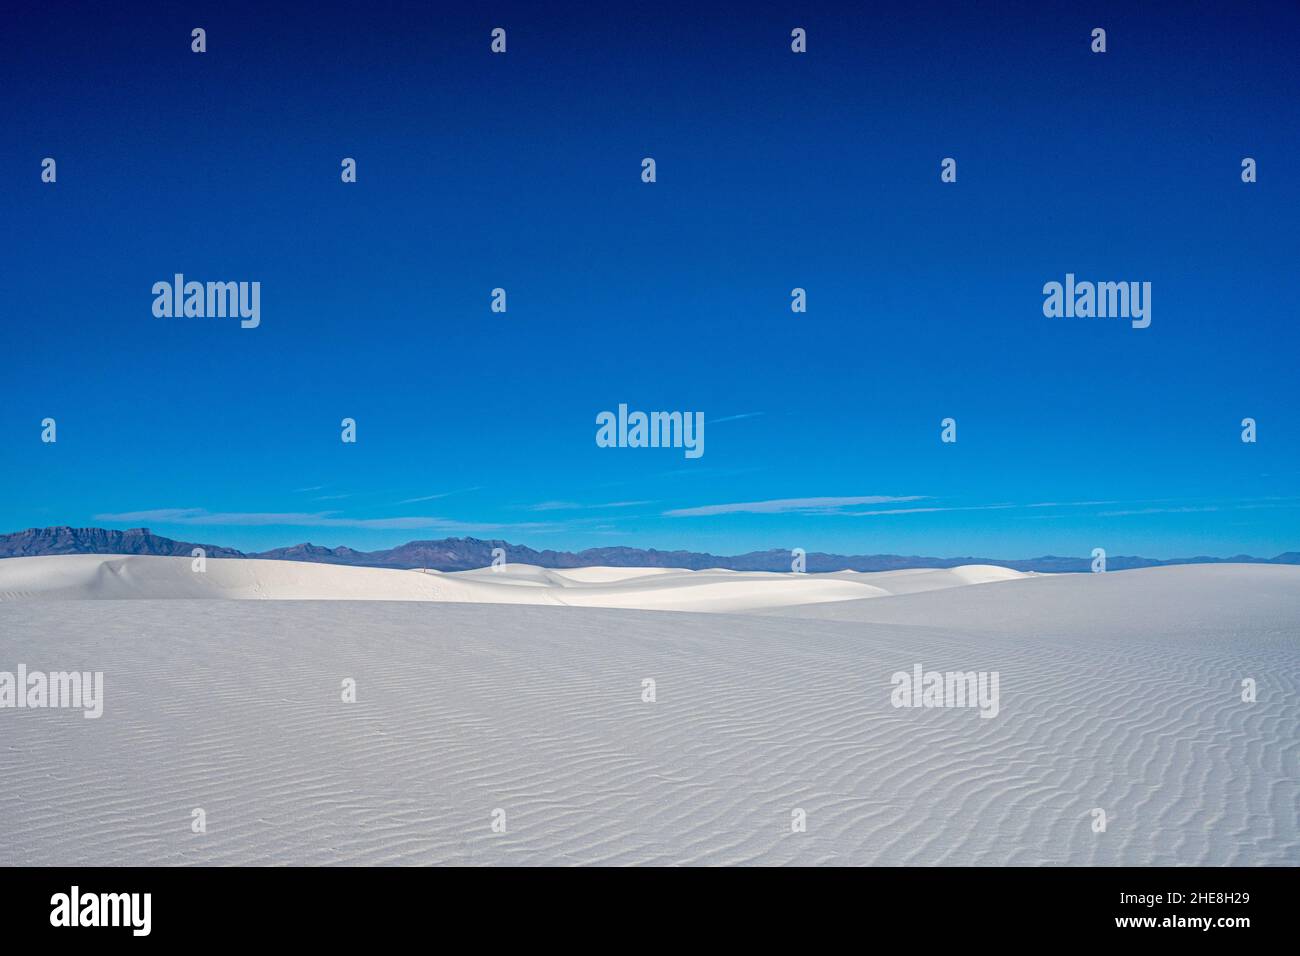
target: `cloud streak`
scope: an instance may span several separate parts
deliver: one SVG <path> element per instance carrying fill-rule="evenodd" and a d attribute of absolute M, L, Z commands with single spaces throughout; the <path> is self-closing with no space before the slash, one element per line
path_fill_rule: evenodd
<path fill-rule="evenodd" d="M 613 509 L 647 505 L 655 503 L 649 500 L 635 500 L 604 503 L 588 504 L 566 501 L 548 501 L 529 506 L 526 510 L 535 511 L 563 511 Z"/>
<path fill-rule="evenodd" d="M 1115 517 L 1145 515 L 1216 512 L 1222 510 L 1216 506 L 1207 506 L 1203 507 L 1187 507 L 1153 508 L 1099 512 L 1097 517 Z"/>
<path fill-rule="evenodd" d="M 845 515 L 854 517 L 878 516 L 965 511 L 1002 510 L 1016 508 L 1021 506 L 1010 504 L 998 504 L 996 505 L 966 506 L 960 507 L 933 507 L 890 509 L 846 512 L 840 512 Z"/>
<path fill-rule="evenodd" d="M 439 493 L 409 498 L 396 502 L 397 505 L 403 505 L 436 500 L 458 494 L 467 493 L 480 490 L 478 486 L 470 488 L 462 489 Z"/>
<path fill-rule="evenodd" d="M 845 514 L 842 509 L 850 506 L 909 502 L 923 500 L 926 496 L 906 496 L 807 497 L 709 505 L 690 508 L 675 509 L 664 512 L 665 517 L 689 517 L 744 513 L 757 514 L 800 513 L 825 514 Z"/>
<path fill-rule="evenodd" d="M 543 523 L 481 523 L 463 522 L 436 516 L 409 516 L 378 518 L 358 518 L 340 517 L 338 512 L 213 512 L 196 508 L 165 508 L 132 512 L 99 514 L 94 516 L 95 520 L 113 523 L 147 522 L 161 524 L 204 526 L 344 528 L 378 530 L 432 530 L 453 533 L 550 530 L 553 526 Z"/>

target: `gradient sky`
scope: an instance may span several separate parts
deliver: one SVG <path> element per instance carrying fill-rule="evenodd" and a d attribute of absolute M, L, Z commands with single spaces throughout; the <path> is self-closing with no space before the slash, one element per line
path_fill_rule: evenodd
<path fill-rule="evenodd" d="M 1300 7 L 1293 3 L 1036 3 L 1017 4 L 770 4 L 310 3 L 297 14 L 261 3 L 30 5 L 9 10 L 0 43 L 4 401 L 0 405 L 0 531 L 55 524 L 146 527 L 170 536 L 255 550 L 307 540 L 368 549 L 448 535 L 498 537 L 544 549 L 624 544 L 730 553 L 772 547 L 1012 558 L 1043 554 L 1262 555 L 1300 549 L 1300 425 L 1297 421 Z M 260 280 L 262 327 L 243 331 L 234 320 L 154 318 L 150 287 L 179 271 L 196 280 Z M 1069 271 L 1083 279 L 1151 281 L 1153 323 L 1043 318 L 1041 286 Z M 703 410 L 706 454 L 595 447 L 595 415 L 624 402 L 639 410 Z M 487 50 L 493 26 L 509 30 L 505 57 Z M 341 157 L 358 159 L 358 183 L 339 182 Z M 1240 182 L 1241 157 L 1258 159 L 1259 183 Z M 808 29 L 808 54 L 789 52 L 792 27 Z M 508 289 L 508 314 L 488 311 L 494 286 Z M 207 28 L 208 53 L 190 53 L 191 27 Z M 1089 52 L 1092 27 L 1108 29 L 1108 53 Z M 958 183 L 939 182 L 942 157 L 958 159 Z M 958 444 L 938 441 L 943 417 L 958 420 Z M 808 289 L 808 313 L 790 313 L 792 287 Z M 358 420 L 358 444 L 340 442 L 341 418 Z M 1239 441 L 1244 416 L 1259 421 L 1258 444 Z M 58 159 L 58 183 L 39 182 L 44 156 Z M 643 156 L 658 160 L 658 183 L 639 181 Z M 58 419 L 58 444 L 40 443 L 44 417 Z"/>

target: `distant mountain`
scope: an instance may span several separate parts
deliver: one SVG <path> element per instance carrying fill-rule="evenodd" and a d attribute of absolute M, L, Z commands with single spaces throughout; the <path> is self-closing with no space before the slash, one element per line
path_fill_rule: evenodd
<path fill-rule="evenodd" d="M 132 529 L 121 531 L 92 528 L 74 528 L 62 526 L 40 529 L 32 529 L 0 536 L 0 558 L 84 553 L 175 556 L 190 556 L 192 549 L 201 546 L 209 557 L 243 557 L 239 551 L 214 545 L 200 545 L 177 541 L 152 534 L 148 529 Z"/>
<path fill-rule="evenodd" d="M 619 547 L 594 548 L 578 552 L 538 550 L 498 540 L 458 538 L 410 542 L 392 549 L 364 552 L 345 547 L 329 548 L 306 543 L 259 553 L 245 553 L 221 546 L 175 541 L 142 528 L 120 531 L 95 528 L 52 527 L 0 535 L 0 558 L 68 554 L 99 554 L 189 556 L 199 547 L 211 558 L 239 557 L 401 569 L 422 568 L 452 571 L 486 567 L 492 563 L 494 549 L 503 548 L 507 561 L 559 569 L 591 566 L 685 568 L 691 569 L 720 568 L 742 571 L 790 571 L 791 552 L 780 548 L 725 557 L 705 553 Z M 1091 558 L 1047 556 L 1017 560 L 969 556 L 948 558 L 889 555 L 840 555 L 815 552 L 806 555 L 807 572 L 880 571 L 908 568 L 943 568 L 974 564 L 994 565 L 1024 571 L 1055 572 L 1089 572 Z M 1300 552 L 1292 551 L 1268 559 L 1242 555 L 1226 558 L 1203 556 L 1164 560 L 1130 556 L 1107 556 L 1107 570 L 1121 570 L 1166 565 L 1227 563 L 1300 564 Z"/>

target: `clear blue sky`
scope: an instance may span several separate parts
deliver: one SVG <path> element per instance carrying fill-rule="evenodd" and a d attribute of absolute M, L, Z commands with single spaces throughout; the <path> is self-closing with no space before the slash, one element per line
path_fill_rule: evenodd
<path fill-rule="evenodd" d="M 1300 548 L 1300 424 L 1297 420 L 1300 8 L 1293 3 L 904 4 L 871 11 L 858 4 L 311 4 L 299 12 L 228 4 L 33 6 L 8 13 L 0 42 L 4 401 L 0 405 L 0 531 L 50 525 L 148 526 L 168 536 L 256 549 L 305 541 L 367 549 L 462 533 L 557 549 L 620 544 L 729 553 L 770 547 L 1013 558 L 1042 554 L 1267 555 Z M 194 279 L 262 282 L 262 326 L 246 331 L 230 320 L 155 319 L 150 287 L 179 271 Z M 673 449 L 597 449 L 594 416 L 623 402 L 635 409 L 704 411 L 707 452 L 696 461 Z M 1042 287 L 1065 276 L 1152 282 L 1152 324 L 1043 317 Z M 508 54 L 489 54 L 492 27 L 508 29 Z M 1240 182 L 1241 157 L 1258 159 L 1259 183 Z M 788 50 L 793 26 L 808 29 L 808 54 Z M 1089 52 L 1092 27 L 1108 29 L 1108 53 Z M 343 156 L 358 159 L 358 183 L 339 182 Z M 958 183 L 939 182 L 939 161 L 958 159 Z M 208 53 L 189 52 L 193 26 L 207 28 Z M 508 314 L 488 311 L 495 286 L 508 289 Z M 58 159 L 58 183 L 39 182 L 44 156 Z M 939 421 L 957 419 L 958 443 L 941 444 Z M 808 313 L 789 311 L 793 287 L 808 289 Z M 1242 444 L 1239 422 L 1258 419 L 1259 442 Z M 639 181 L 643 156 L 657 159 L 658 183 Z M 358 420 L 358 443 L 339 441 L 342 418 Z M 44 417 L 58 420 L 58 444 L 40 443 Z"/>

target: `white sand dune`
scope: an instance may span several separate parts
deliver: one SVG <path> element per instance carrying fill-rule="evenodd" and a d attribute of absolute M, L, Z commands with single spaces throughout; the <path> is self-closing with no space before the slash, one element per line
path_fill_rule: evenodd
<path fill-rule="evenodd" d="M 7 600 L 0 606 L 0 666 L 104 671 L 104 716 L 88 721 L 72 710 L 0 710 L 0 864 L 909 864 L 1300 865 L 1300 651 L 1300 567 L 1189 566 L 1095 575 L 1060 575 L 739 614 L 664 614 L 656 611 L 427 601 Z M 918 664 L 933 670 L 998 670 L 1001 708 L 992 720 L 971 709 L 893 708 L 890 675 Z M 567 587 L 531 570 L 510 585 L 477 581 L 484 576 L 390 572 L 417 587 L 490 586 L 499 592 L 576 594 L 679 572 L 563 574 Z M 1 561 L 5 592 L 51 593 L 17 561 Z M 151 577 L 130 562 L 92 576 L 100 593 Z M 241 595 L 267 596 L 268 580 L 254 576 L 222 585 Z M 206 810 L 207 833 L 191 833 L 191 810 Z M 356 703 L 339 699 L 342 679 L 356 679 Z M 81 569 L 54 589 L 80 595 Z M 807 811 L 807 832 L 790 831 L 794 809 Z M 1256 680 L 1258 699 L 1242 701 L 1242 679 Z M 506 833 L 492 832 L 492 812 L 506 811 Z M 642 701 L 644 679 L 656 680 L 656 702 Z M 1106 811 L 1106 831 L 1093 832 L 1093 809 Z"/>
<path fill-rule="evenodd" d="M 179 557 L 72 555 L 0 559 L 0 602 L 20 600 L 212 598 L 250 600 L 360 600 L 527 604 L 709 612 L 740 612 L 874 597 L 1030 577 L 997 567 L 972 566 L 953 569 L 819 575 L 648 568 L 590 568 L 555 570 L 520 564 L 464 572 L 406 571 L 252 559 L 209 559 L 202 574 L 194 571 L 191 559 Z"/>
<path fill-rule="evenodd" d="M 139 556 L 68 555 L 7 559 L 0 561 L 0 601 L 102 599 L 172 599 L 181 598 L 313 600 L 435 600 L 432 582 L 419 575 L 376 569 L 248 559 L 209 560 L 203 573 L 194 572 L 190 558 Z"/>

